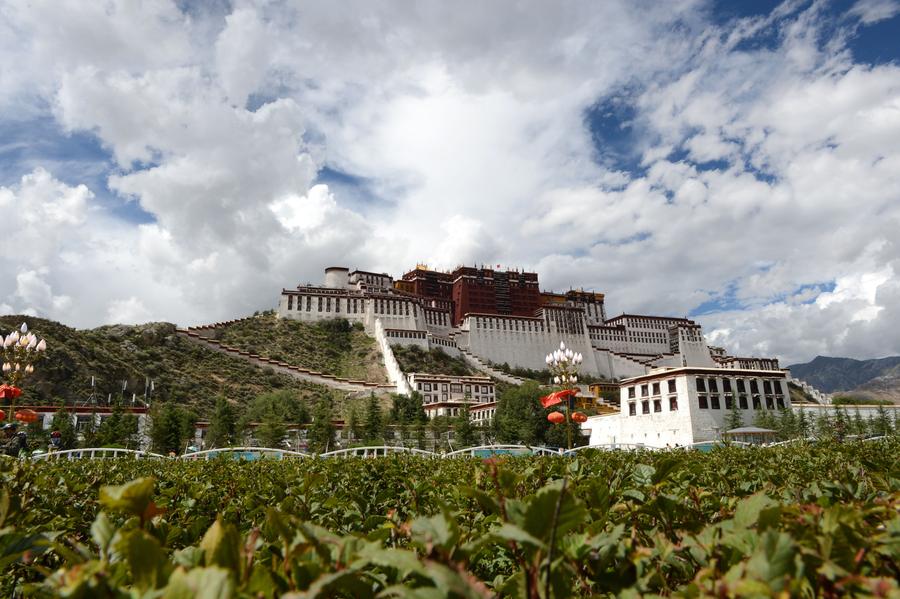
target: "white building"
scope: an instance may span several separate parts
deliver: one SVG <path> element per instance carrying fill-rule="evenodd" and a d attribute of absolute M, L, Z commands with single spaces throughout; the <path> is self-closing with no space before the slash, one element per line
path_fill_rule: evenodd
<path fill-rule="evenodd" d="M 411 388 L 421 394 L 423 399 L 423 407 L 429 419 L 439 416 L 458 416 L 468 404 L 470 410 L 470 418 L 479 422 L 494 414 L 478 407 L 496 404 L 495 383 L 490 377 L 480 376 L 458 376 L 422 373 L 409 373 L 407 377 Z"/>
<path fill-rule="evenodd" d="M 751 425 L 760 410 L 778 411 L 791 408 L 787 371 L 780 370 L 756 370 L 685 367 L 655 369 L 648 374 L 621 381 L 619 413 L 590 417 L 582 426 L 592 445 L 638 445 L 656 448 L 682 446 L 721 439 L 733 405 L 737 406 L 745 425 Z"/>
<path fill-rule="evenodd" d="M 584 356 L 582 372 L 612 380 L 645 375 L 653 369 L 683 367 L 778 370 L 777 360 L 766 358 L 741 358 L 730 356 L 722 349 L 708 347 L 698 324 L 686 318 L 625 314 L 606 320 L 602 293 L 570 292 L 566 294 L 541 294 L 543 303 L 532 316 L 468 313 L 454 327 L 451 301 L 418 296 L 404 289 L 407 281 L 395 281 L 388 274 L 328 267 L 323 286 L 308 285 L 282 291 L 277 310 L 278 316 L 309 322 L 340 318 L 361 324 L 370 335 L 376 336 L 376 322 L 380 322 L 387 345 L 417 345 L 425 349 L 439 348 L 450 355 L 470 354 L 485 363 L 540 370 L 544 369 L 546 352 L 561 341 Z"/>

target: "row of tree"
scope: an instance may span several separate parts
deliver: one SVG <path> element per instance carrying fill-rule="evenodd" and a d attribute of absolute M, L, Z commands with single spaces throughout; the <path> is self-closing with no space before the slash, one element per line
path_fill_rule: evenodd
<path fill-rule="evenodd" d="M 390 408 L 384 411 L 380 400 L 373 394 L 362 402 L 348 402 L 344 409 L 346 426 L 343 436 L 344 444 L 357 445 L 401 444 L 416 446 L 423 449 L 458 448 L 487 443 L 505 443 L 562 446 L 566 443 L 566 427 L 550 424 L 538 400 L 544 392 L 536 382 L 529 382 L 521 386 L 508 388 L 501 394 L 492 425 L 485 426 L 472 422 L 468 408 L 464 407 L 457 416 L 427 419 L 420 394 L 392 395 Z M 290 447 L 296 439 L 288 439 L 288 426 L 298 425 L 306 432 L 306 448 L 314 453 L 336 448 L 337 430 L 333 419 L 335 411 L 331 398 L 326 396 L 309 403 L 290 391 L 278 391 L 259 395 L 240 409 L 223 398 L 218 399 L 211 414 L 204 442 L 205 448 L 227 447 L 252 442 L 265 447 Z M 172 402 L 156 404 L 149 415 L 148 435 L 151 450 L 162 454 L 183 453 L 193 442 L 198 414 L 189 407 Z M 98 427 L 82 429 L 80 445 L 84 447 L 136 447 L 138 443 L 138 418 L 117 407 Z M 62 408 L 55 416 L 51 428 L 61 432 L 63 449 L 73 448 L 80 443 L 70 415 Z M 30 431 L 36 447 L 46 443 L 47 432 L 36 426 Z M 580 445 L 584 442 L 576 425 L 572 424 L 573 436 Z"/>
<path fill-rule="evenodd" d="M 889 435 L 895 432 L 900 433 L 900 414 L 896 409 L 892 418 L 883 405 L 878 405 L 874 414 L 864 418 L 858 407 L 849 410 L 841 406 L 825 409 L 819 409 L 817 414 L 813 417 L 805 410 L 782 409 L 777 411 L 767 410 L 756 411 L 752 424 L 757 427 L 774 430 L 780 440 L 811 437 L 841 441 L 849 437 L 862 437 L 880 435 Z M 746 426 L 741 411 L 737 409 L 736 401 L 732 403 L 725 425 L 725 431 Z"/>

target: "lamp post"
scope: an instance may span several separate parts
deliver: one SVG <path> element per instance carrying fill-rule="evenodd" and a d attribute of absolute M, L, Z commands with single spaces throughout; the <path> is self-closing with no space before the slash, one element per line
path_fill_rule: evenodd
<path fill-rule="evenodd" d="M 548 354 L 545 360 L 552 377 L 553 384 L 562 386 L 564 390 L 577 383 L 577 370 L 583 359 L 582 355 L 565 346 L 565 342 L 560 342 L 559 348 Z M 570 424 L 573 420 L 569 407 L 569 397 L 575 393 L 571 392 L 557 396 L 565 399 L 565 408 L 562 420 L 553 417 L 553 412 L 548 417 L 552 423 L 566 423 L 568 449 L 572 449 L 572 434 Z M 559 403 L 558 399 L 552 403 Z M 545 407 L 553 404 L 547 403 Z"/>
<path fill-rule="evenodd" d="M 29 332 L 27 326 L 24 322 L 19 329 L 15 330 L 4 338 L 0 335 L 0 354 L 2 365 L 2 376 L 9 382 L 0 385 L 0 398 L 10 398 L 10 419 L 14 418 L 15 408 L 15 399 L 21 394 L 21 390 L 18 386 L 23 378 L 34 372 L 34 364 L 42 358 L 47 348 L 46 341 L 37 337 L 33 332 Z"/>

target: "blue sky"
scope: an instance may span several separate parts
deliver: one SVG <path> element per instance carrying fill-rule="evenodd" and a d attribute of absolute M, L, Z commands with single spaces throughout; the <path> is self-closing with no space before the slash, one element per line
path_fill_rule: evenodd
<path fill-rule="evenodd" d="M 900 339 L 878 335 L 896 314 L 898 257 L 891 228 L 898 219 L 897 143 L 900 79 L 900 4 L 895 0 L 851 0 L 820 2 L 527 3 L 461 6 L 425 1 L 411 11 L 359 2 L 342 10 L 323 2 L 110 3 L 105 9 L 76 2 L 0 0 L 0 214 L 15 231 L 13 249 L 0 274 L 13 283 L 0 296 L 0 311 L 36 313 L 80 325 L 158 319 L 189 323 L 220 319 L 271 306 L 279 287 L 318 279 L 321 267 L 334 262 L 397 273 L 419 261 L 448 269 L 460 263 L 499 263 L 537 270 L 546 288 L 586 287 L 606 292 L 611 312 L 640 312 L 696 316 L 715 340 L 742 354 L 774 353 L 789 361 L 827 354 L 867 357 L 900 352 Z"/>

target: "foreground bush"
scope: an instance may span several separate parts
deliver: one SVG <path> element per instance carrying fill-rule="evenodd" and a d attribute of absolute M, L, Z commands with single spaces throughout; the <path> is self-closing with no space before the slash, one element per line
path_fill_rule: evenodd
<path fill-rule="evenodd" d="M 88 461 L 51 463 L 4 462 L 0 498 L 0 595 L 5 596 L 137 597 L 407 597 L 728 596 L 898 596 L 900 544 L 900 442 L 895 440 L 842 445 L 803 445 L 765 449 L 726 448 L 709 453 L 586 453 L 576 458 L 438 459 L 398 456 L 372 460 L 300 460 L 277 462 Z"/>

